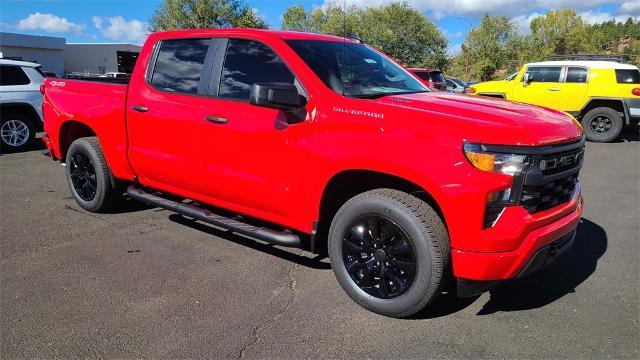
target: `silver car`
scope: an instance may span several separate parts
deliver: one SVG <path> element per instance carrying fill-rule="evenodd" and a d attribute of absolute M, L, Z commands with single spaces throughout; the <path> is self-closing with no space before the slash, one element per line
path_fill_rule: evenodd
<path fill-rule="evenodd" d="M 469 87 L 466 83 L 461 80 L 454 78 L 448 78 L 446 79 L 447 87 L 447 91 L 451 92 L 460 93 L 467 93 Z"/>
<path fill-rule="evenodd" d="M 3 152 L 10 151 L 18 151 L 26 149 L 34 142 L 36 133 L 43 130 L 42 114 L 41 110 L 43 97 L 40 91 L 45 76 L 41 69 L 39 64 L 7 59 L 0 59 L 0 111 L 1 115 L 0 132 L 0 141 Z"/>

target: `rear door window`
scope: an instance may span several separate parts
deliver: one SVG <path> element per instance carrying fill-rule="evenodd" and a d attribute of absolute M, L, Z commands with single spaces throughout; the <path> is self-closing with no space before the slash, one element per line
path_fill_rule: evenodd
<path fill-rule="evenodd" d="M 230 39 L 227 47 L 226 56 L 221 75 L 218 93 L 219 98 L 249 101 L 251 86 L 256 83 L 285 83 L 294 84 L 295 78 L 293 74 L 278 55 L 272 50 L 264 44 L 255 41 L 240 39 Z"/>
<path fill-rule="evenodd" d="M 636 69 L 617 69 L 615 71 L 616 75 L 617 83 L 624 84 L 640 84 L 640 71 Z"/>
<path fill-rule="evenodd" d="M 431 77 L 433 81 L 439 83 L 443 83 L 445 82 L 445 78 L 442 72 L 440 71 L 432 71 L 430 74 Z"/>
<path fill-rule="evenodd" d="M 560 78 L 562 70 L 562 67 L 531 67 L 527 69 L 526 73 L 528 73 L 532 82 L 560 82 Z"/>
<path fill-rule="evenodd" d="M 29 78 L 24 71 L 21 66 L 5 65 L 0 65 L 0 86 L 6 86 L 27 85 L 31 83 Z"/>
<path fill-rule="evenodd" d="M 425 71 L 420 71 L 422 72 L 415 72 L 414 75 L 415 75 L 419 78 L 425 81 L 429 81 L 430 80 L 429 73 Z"/>
<path fill-rule="evenodd" d="M 587 81 L 588 71 L 586 68 L 574 67 L 569 67 L 567 71 L 566 79 L 565 82 L 570 83 L 586 83 Z"/>
<path fill-rule="evenodd" d="M 206 56 L 210 43 L 210 39 L 182 39 L 178 40 L 162 40 L 150 83 L 155 87 L 161 90 L 166 91 L 190 94 L 198 94 Z"/>

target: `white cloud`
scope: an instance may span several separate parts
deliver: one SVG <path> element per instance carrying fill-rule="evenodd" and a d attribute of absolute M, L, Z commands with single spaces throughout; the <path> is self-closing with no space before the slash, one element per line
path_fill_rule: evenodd
<path fill-rule="evenodd" d="M 533 19 L 537 18 L 538 17 L 543 16 L 545 15 L 537 12 L 535 12 L 528 15 L 521 15 L 513 17 L 512 20 L 518 27 L 519 32 L 522 34 L 528 34 L 530 31 L 530 25 Z"/>
<path fill-rule="evenodd" d="M 591 11 L 599 6 L 607 4 L 627 4 L 626 6 L 636 9 L 638 1 L 610 0 L 495 0 L 407 0 L 407 3 L 422 11 L 429 11 L 437 21 L 446 16 L 462 16 L 479 17 L 487 13 L 494 15 L 519 16 L 526 15 L 534 11 L 538 11 L 542 9 L 569 8 L 575 9 L 578 11 Z M 392 1 L 390 0 L 324 0 L 324 5 L 333 4 L 340 6 L 346 2 L 347 5 L 354 5 L 362 7 L 383 5 Z"/>
<path fill-rule="evenodd" d="M 43 30 L 49 33 L 64 33 L 73 32 L 80 33 L 87 26 L 83 24 L 76 24 L 66 19 L 48 13 L 44 14 L 37 12 L 31 14 L 26 18 L 19 21 L 18 28 L 24 30 Z"/>
<path fill-rule="evenodd" d="M 95 16 L 93 16 L 92 19 L 92 21 L 94 25 L 97 29 L 102 29 L 102 18 Z"/>
<path fill-rule="evenodd" d="M 95 16 L 91 18 L 94 25 L 105 37 L 114 40 L 122 40 L 137 43 L 142 43 L 148 34 L 144 23 L 138 20 L 133 20 L 127 21 L 121 16 L 103 18 Z"/>
<path fill-rule="evenodd" d="M 630 2 L 625 2 L 620 6 L 619 11 L 621 13 L 627 13 L 633 15 L 640 15 L 640 1 L 632 1 Z"/>
<path fill-rule="evenodd" d="M 593 24 L 601 23 L 609 21 L 624 22 L 630 17 L 634 18 L 634 20 L 640 20 L 640 16 L 636 16 L 629 14 L 613 14 L 606 12 L 597 12 L 590 10 L 578 14 L 586 23 Z"/>

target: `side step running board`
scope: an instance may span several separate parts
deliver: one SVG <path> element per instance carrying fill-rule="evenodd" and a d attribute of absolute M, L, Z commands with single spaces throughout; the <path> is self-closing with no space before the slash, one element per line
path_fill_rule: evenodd
<path fill-rule="evenodd" d="M 300 247 L 301 240 L 297 235 L 289 232 L 277 231 L 262 227 L 258 227 L 219 215 L 215 214 L 210 211 L 190 204 L 186 204 L 170 200 L 154 195 L 134 186 L 129 186 L 126 193 L 131 197 L 135 199 L 157 207 L 163 208 L 179 214 L 199 220 L 220 227 L 224 228 L 232 232 L 237 233 L 278 245 L 289 247 Z"/>

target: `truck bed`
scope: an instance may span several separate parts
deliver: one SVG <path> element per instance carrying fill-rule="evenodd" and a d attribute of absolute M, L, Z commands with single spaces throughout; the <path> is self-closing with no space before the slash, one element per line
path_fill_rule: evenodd
<path fill-rule="evenodd" d="M 65 138 L 59 136 L 59 132 L 66 126 L 77 126 L 81 132 L 85 123 L 100 140 L 106 160 L 110 165 L 115 176 L 129 177 L 126 155 L 127 144 L 126 133 L 126 101 L 129 79 L 105 78 L 46 78 L 44 84 L 45 89 L 43 103 L 43 109 L 45 121 L 44 128 L 50 139 L 55 139 L 53 144 L 54 156 L 64 161 L 67 147 L 71 144 Z"/>
<path fill-rule="evenodd" d="M 130 80 L 130 78 L 123 78 L 101 77 L 66 77 L 64 78 L 51 78 L 54 79 L 67 80 L 80 81 L 95 82 L 99 82 L 115 84 L 129 84 Z"/>

